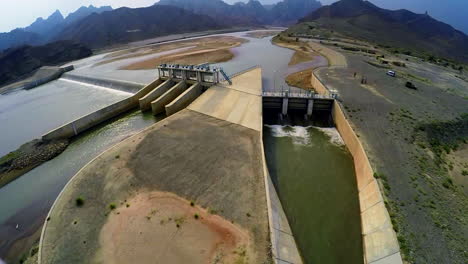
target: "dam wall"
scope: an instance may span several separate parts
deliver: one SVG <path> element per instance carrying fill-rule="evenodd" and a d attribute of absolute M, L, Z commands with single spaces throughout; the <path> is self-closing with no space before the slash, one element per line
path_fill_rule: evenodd
<path fill-rule="evenodd" d="M 44 140 L 50 140 L 60 138 L 69 138 L 75 136 L 88 129 L 92 127 L 110 119 L 118 115 L 126 112 L 138 106 L 134 99 L 131 97 L 108 106 L 89 114 L 77 119 L 54 130 L 48 133 L 41 138 Z"/>
<path fill-rule="evenodd" d="M 62 78 L 68 80 L 80 82 L 84 83 L 113 89 L 127 92 L 136 93 L 145 86 L 144 84 L 125 81 L 107 79 L 77 75 L 69 73 L 65 73 L 67 74 L 63 74 Z"/>
<path fill-rule="evenodd" d="M 332 116 L 337 129 L 353 157 L 357 184 L 359 196 L 363 242 L 364 258 L 364 263 L 369 264 L 378 264 L 382 263 L 395 264 L 403 264 L 396 235 L 393 229 L 390 217 L 385 205 L 383 196 L 378 183 L 374 176 L 374 172 L 364 149 L 359 139 L 346 118 L 344 113 L 339 103 L 335 100 L 332 111 Z M 329 90 L 325 86 L 316 75 L 317 71 L 313 71 L 311 83 L 317 92 L 326 95 L 330 94 Z"/>
<path fill-rule="evenodd" d="M 47 83 L 50 82 L 59 78 L 65 73 L 74 69 L 74 65 L 69 65 L 71 66 L 63 67 L 42 67 L 31 77 L 29 81 L 22 82 L 22 84 L 17 87 L 13 88 L 16 89 L 22 89 L 29 90 Z"/>
<path fill-rule="evenodd" d="M 169 116 L 179 111 L 188 106 L 197 98 L 201 95 L 202 91 L 203 88 L 201 84 L 197 83 L 191 86 L 181 94 L 169 104 L 165 106 L 166 111 L 166 115 Z"/>
<path fill-rule="evenodd" d="M 143 97 L 139 98 L 139 104 L 141 111 L 145 111 L 151 108 L 151 102 L 153 101 L 165 93 L 174 85 L 174 81 L 170 79 L 168 79 L 159 85 L 153 90 L 143 96 Z"/>
<path fill-rule="evenodd" d="M 181 81 L 175 85 L 170 89 L 158 98 L 152 102 L 151 103 L 152 112 L 155 116 L 156 115 L 165 111 L 165 106 L 170 103 L 180 95 L 187 88 L 187 84 L 185 81 Z"/>
<path fill-rule="evenodd" d="M 69 138 L 75 136 L 88 129 L 94 126 L 106 121 L 130 110 L 138 107 L 138 102 L 140 98 L 144 96 L 163 82 L 159 78 L 151 83 L 140 89 L 137 93 L 130 97 L 108 106 L 89 114 L 83 116 L 58 128 L 53 130 L 42 136 L 42 140 L 49 140 L 63 138 Z"/>

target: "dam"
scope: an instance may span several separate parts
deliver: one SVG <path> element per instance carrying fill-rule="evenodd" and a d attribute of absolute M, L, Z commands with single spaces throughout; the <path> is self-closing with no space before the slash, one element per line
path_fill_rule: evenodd
<path fill-rule="evenodd" d="M 115 214 L 111 211 L 105 215 L 101 213 L 105 208 L 87 205 L 116 203 L 119 221 L 127 208 L 132 208 L 136 202 L 131 202 L 129 206 L 120 208 L 120 201 L 131 201 L 135 193 L 145 193 L 147 189 L 175 193 L 205 208 L 212 208 L 222 217 L 237 223 L 237 228 L 246 229 L 253 243 L 244 246 L 248 252 L 256 252 L 255 255 L 246 254 L 253 262 L 260 263 L 267 259 L 267 239 L 270 233 L 268 219 L 280 220 L 268 208 L 272 208 L 270 196 L 266 191 L 265 184 L 268 184 L 262 144 L 261 69 L 257 68 L 232 78 L 232 86 L 214 85 L 196 99 L 185 109 L 163 120 L 105 152 L 82 169 L 66 186 L 52 207 L 42 232 L 39 257 L 41 263 L 72 263 L 104 257 L 89 249 L 100 248 L 101 231 L 107 228 L 107 214 Z M 146 231 L 137 239 L 130 234 L 122 236 L 122 244 L 132 240 L 141 247 L 140 239 L 151 239 L 156 234 Z M 68 207 L 79 195 L 86 203 L 81 207 Z M 70 221 L 76 222 L 73 235 L 63 236 L 63 232 L 69 228 Z M 136 161 L 137 172 L 129 162 L 129 167 L 120 167 L 127 161 Z M 296 249 L 284 257 L 293 256 L 300 260 Z M 196 224 L 187 219 L 182 226 Z M 233 153 L 236 154 L 229 158 L 220 158 Z M 80 261 L 74 258 L 79 251 Z M 185 242 L 179 242 L 181 247 L 186 247 Z M 124 181 L 128 184 L 110 184 Z M 124 254 L 121 259 L 132 257 Z M 97 216 L 90 221 L 89 215 Z M 284 246 L 277 249 L 284 252 Z M 188 184 L 192 188 L 182 188 Z M 148 222 L 142 215 L 142 221 Z M 166 258 L 172 260 L 170 255 Z M 209 258 L 214 256 L 203 256 Z"/>
<path fill-rule="evenodd" d="M 272 110 L 282 114 L 285 95 L 277 95 L 269 96 L 272 72 L 269 68 L 262 65 L 262 70 L 256 69 L 241 74 L 239 78 L 233 77 L 233 85 L 223 82 L 208 89 L 198 86 L 192 96 L 185 94 L 184 98 L 190 98 L 188 102 L 176 107 L 177 111 L 171 112 L 168 107 L 174 100 L 174 92 L 179 98 L 196 83 L 183 82 L 182 78 L 165 78 L 159 74 L 160 78 L 140 87 L 146 87 L 145 91 L 138 94 L 139 89 L 135 87 L 138 95 L 127 101 L 131 103 L 131 118 L 138 116 L 141 109 L 145 118 L 152 119 L 155 113 L 157 118 L 160 114 L 168 117 L 124 142 L 133 141 L 134 147 L 119 145 L 102 154 L 82 169 L 67 186 L 61 196 L 65 194 L 72 184 L 86 184 L 85 175 L 89 174 L 93 167 L 96 168 L 98 160 L 104 159 L 111 165 L 108 172 L 98 173 L 99 179 L 97 185 L 110 190 L 110 194 L 98 199 L 94 194 L 88 195 L 82 192 L 75 192 L 67 198 L 67 202 L 57 200 L 46 225 L 66 225 L 65 221 L 71 220 L 69 225 L 81 234 L 82 224 L 90 224 L 80 215 L 77 220 L 73 215 L 75 199 L 80 196 L 85 200 L 85 204 L 97 204 L 101 210 L 95 211 L 104 230 L 108 230 L 113 224 L 105 220 L 107 214 L 113 222 L 115 217 L 126 214 L 126 201 L 131 201 L 128 208 L 138 208 L 139 201 L 134 198 L 127 199 L 119 194 L 122 186 L 113 186 L 109 182 L 109 175 L 115 173 L 118 177 L 133 185 L 129 190 L 135 190 L 142 186 L 140 180 L 146 179 L 151 182 L 149 175 L 156 172 L 158 180 L 163 172 L 170 176 L 169 171 L 175 170 L 181 175 L 195 175 L 194 178 L 201 179 L 201 175 L 209 175 L 211 180 L 215 180 L 217 186 L 203 185 L 199 188 L 197 184 L 208 184 L 204 182 L 178 182 L 175 177 L 169 177 L 166 181 L 161 183 L 165 190 L 177 193 L 182 192 L 180 186 L 190 189 L 181 195 L 187 198 L 200 197 L 194 201 L 195 205 L 219 215 L 251 230 L 253 223 L 259 224 L 264 232 L 266 227 L 271 237 L 273 260 L 277 263 L 306 263 L 310 256 L 298 251 L 293 233 L 304 232 L 296 227 L 290 227 L 288 222 L 303 222 L 297 218 L 302 216 L 293 214 L 287 210 L 283 211 L 280 198 L 284 199 L 284 192 L 276 195 L 275 188 L 277 183 L 271 181 L 270 176 L 277 177 L 279 172 L 272 172 L 270 165 L 259 165 L 263 172 L 252 170 L 253 164 L 260 164 L 257 157 L 262 157 L 263 145 L 263 139 L 271 143 L 271 138 L 260 135 L 274 133 L 273 129 L 263 127 L 264 119 L 262 112 Z M 253 195 L 251 188 L 264 195 L 256 198 L 260 201 L 257 209 L 247 202 L 245 208 L 239 210 L 239 203 L 235 202 L 232 197 L 226 196 L 226 200 L 221 200 L 216 203 L 214 194 L 208 198 L 203 189 L 216 192 L 230 190 L 239 183 L 233 180 L 235 173 L 215 172 L 221 175 L 226 175 L 226 182 L 211 178 L 213 172 L 205 173 L 214 167 L 203 168 L 211 163 L 227 168 L 235 168 L 223 159 L 233 159 L 234 164 L 246 170 L 247 175 L 257 174 L 262 176 L 264 183 L 263 189 L 259 187 L 259 178 L 240 178 L 251 187 L 244 191 Z M 88 114 L 74 121 L 64 125 L 61 130 L 50 131 L 50 138 L 66 136 L 64 137 L 86 136 L 93 126 L 103 124 L 108 120 L 125 114 L 128 110 L 118 105 L 114 105 L 106 112 L 102 112 L 104 119 L 97 118 Z M 316 94 L 312 97 L 296 96 L 292 93 L 287 95 L 287 116 L 298 110 L 302 116 L 307 115 L 311 98 L 315 101 L 312 105 L 312 116 L 317 115 L 322 112 L 333 115 L 337 108 L 333 99 L 328 93 L 323 96 Z M 179 160 L 188 160 L 181 168 L 167 168 L 160 172 L 160 168 L 164 168 L 165 164 L 157 163 L 158 167 L 150 167 L 151 172 L 137 175 L 135 169 L 142 164 L 135 164 L 130 167 L 126 167 L 122 164 L 127 158 L 133 160 L 140 155 L 165 157 L 161 162 L 177 162 L 174 158 L 187 151 L 187 146 L 196 151 L 199 147 L 201 152 L 195 152 L 195 156 L 206 157 L 205 163 L 201 163 L 195 166 L 189 164 L 196 161 L 192 156 L 181 156 Z M 163 135 L 165 140 L 174 143 L 180 141 L 186 144 L 185 148 L 178 147 L 178 151 L 172 150 L 166 145 L 158 145 L 161 150 L 155 153 L 140 147 L 153 144 L 156 140 L 156 135 Z M 229 152 L 222 153 L 216 160 L 214 156 L 219 153 L 217 148 L 224 148 L 223 142 L 231 142 L 234 137 L 240 139 L 240 146 L 228 143 Z M 80 250 L 92 247 L 94 238 L 88 239 L 73 238 L 76 243 L 80 245 Z M 194 137 L 194 142 L 179 131 L 186 130 L 189 126 L 186 118 L 201 124 L 188 130 Z M 310 242 L 303 239 L 296 238 L 301 251 L 309 251 Z M 55 223 L 60 208 L 69 208 L 63 211 L 67 215 L 63 223 Z M 235 72 L 243 68 L 231 68 L 240 61 L 236 59 L 223 65 L 231 72 Z M 214 131 L 210 138 L 205 137 L 200 131 L 207 131 L 208 127 Z M 201 142 L 205 141 L 214 141 L 213 148 L 207 149 Z M 254 149 L 245 149 L 245 142 L 250 142 Z M 118 210 L 110 212 L 109 206 L 114 203 Z M 202 211 L 197 211 L 199 215 L 209 220 L 209 215 L 205 215 Z M 150 187 L 161 188 L 161 184 L 151 183 Z M 126 195 L 134 195 L 133 191 L 122 191 Z M 222 203 L 231 203 L 233 208 L 228 208 Z M 268 219 L 268 224 L 260 223 L 263 218 Z M 67 253 L 65 252 L 57 258 L 66 258 Z M 144 100 L 140 100 L 150 93 L 154 93 Z M 266 80 L 262 80 L 263 73 L 267 76 Z M 373 263 L 370 261 L 364 259 L 364 263 Z M 86 211 L 90 209 L 86 207 L 80 208 Z M 316 132 L 311 132 L 317 139 Z M 282 182 L 287 182 L 283 175 Z M 46 257 L 41 252 L 41 259 Z M 159 97 L 165 99 L 158 102 Z M 149 215 L 141 215 L 145 219 Z M 268 152 L 272 149 L 264 148 Z M 263 212 L 261 207 L 267 208 Z M 262 237 L 261 233 L 255 236 Z M 371 251 L 366 249 L 366 254 Z M 268 100 L 274 101 L 269 104 Z M 81 119 L 81 122 L 74 122 Z M 314 255 L 313 251 L 309 254 Z M 287 155 L 292 153 L 283 153 Z"/>

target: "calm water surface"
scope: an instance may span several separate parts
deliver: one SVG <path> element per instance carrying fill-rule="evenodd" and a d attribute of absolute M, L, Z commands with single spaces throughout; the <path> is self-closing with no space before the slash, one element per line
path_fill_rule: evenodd
<path fill-rule="evenodd" d="M 270 174 L 274 183 L 304 261 L 308 264 L 363 264 L 363 256 L 358 196 L 352 157 L 344 147 L 331 143 L 330 137 L 317 128 L 274 126 L 266 126 L 264 132 L 264 143 L 267 162 Z"/>

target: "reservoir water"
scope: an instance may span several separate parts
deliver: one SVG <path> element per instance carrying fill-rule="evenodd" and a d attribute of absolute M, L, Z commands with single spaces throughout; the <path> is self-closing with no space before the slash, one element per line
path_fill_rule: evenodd
<path fill-rule="evenodd" d="M 15 150 L 24 143 L 36 138 L 40 138 L 44 134 L 51 130 L 83 115 L 90 113 L 103 107 L 128 97 L 130 93 L 104 88 L 92 88 L 63 80 L 56 80 L 35 89 L 27 90 L 22 90 L 6 95 L 0 95 L 0 157 L 8 153 Z"/>
<path fill-rule="evenodd" d="M 352 160 L 344 148 L 332 144 L 322 132 L 313 128 L 302 130 L 296 127 L 293 134 L 282 133 L 290 128 L 283 127 L 265 127 L 265 147 L 269 169 L 304 259 L 308 263 L 362 263 L 362 251 L 358 204 Z M 0 257 L 4 257 L 15 241 L 30 236 L 41 226 L 51 205 L 63 187 L 75 173 L 96 156 L 125 138 L 138 132 L 163 118 L 135 111 L 124 115 L 75 138 L 70 145 L 62 154 L 27 173 L 18 179 L 0 189 Z M 106 89 L 97 89 L 59 80 L 34 89 L 0 97 L 0 120 L 2 137 L 8 135 L 9 141 L 0 141 L 0 156 L 9 152 L 23 143 L 73 119 L 129 96 L 122 92 Z M 289 67 L 288 63 L 294 52 L 271 44 L 271 37 L 260 39 L 246 37 L 244 33 L 224 34 L 246 38 L 250 41 L 232 50 L 236 55 L 233 60 L 218 64 L 231 74 L 255 65 L 262 66 L 264 90 L 274 90 L 286 85 L 284 81 L 285 74 L 316 66 L 326 65 L 324 57 L 317 57 L 313 61 Z M 107 54 L 102 54 L 79 61 L 75 74 L 92 73 L 94 77 L 110 78 L 141 83 L 147 83 L 157 77 L 157 70 L 131 71 L 117 70 L 124 62 L 94 66 Z M 6 121 L 12 127 L 4 127 Z M 20 227 L 19 231 L 15 229 L 17 223 Z M 295 136 L 296 131 L 302 136 Z"/>

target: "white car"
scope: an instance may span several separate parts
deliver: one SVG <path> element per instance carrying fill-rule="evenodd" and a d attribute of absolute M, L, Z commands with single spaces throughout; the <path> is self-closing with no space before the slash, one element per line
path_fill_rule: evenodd
<path fill-rule="evenodd" d="M 393 71 L 389 71 L 388 70 L 387 75 L 394 77 L 396 77 L 396 73 Z"/>

